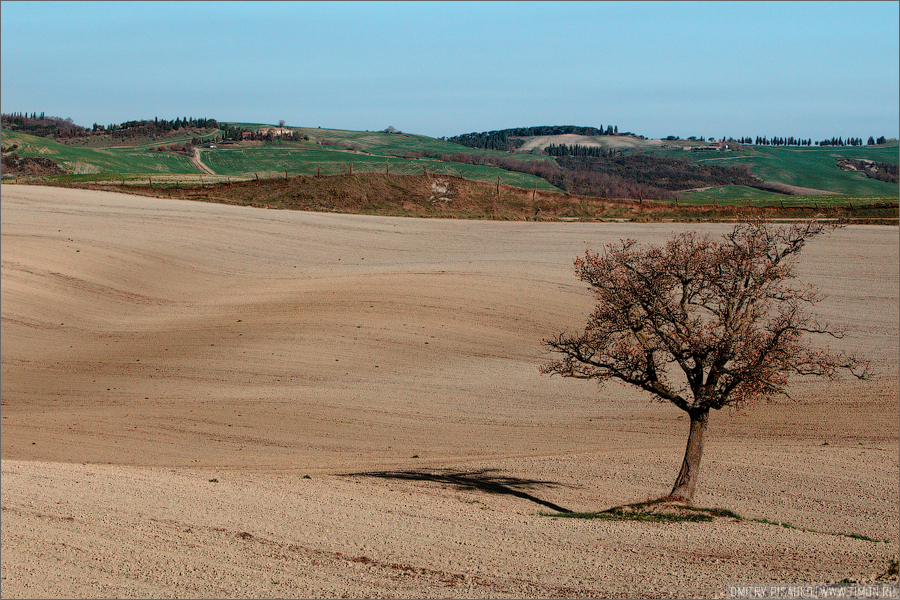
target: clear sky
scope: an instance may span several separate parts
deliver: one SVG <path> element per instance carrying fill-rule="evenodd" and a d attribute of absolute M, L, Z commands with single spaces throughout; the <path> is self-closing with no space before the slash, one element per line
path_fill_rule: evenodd
<path fill-rule="evenodd" d="M 792 136 L 817 140 L 833 136 L 898 137 L 900 106 L 900 2 L 296 2 L 1 2 L 0 7 L 0 101 L 2 112 L 43 112 L 87 126 L 148 118 L 202 117 L 236 121 L 359 130 L 397 129 L 436 137 L 522 126 L 549 125 L 615 126 L 647 137 L 684 136 Z"/>

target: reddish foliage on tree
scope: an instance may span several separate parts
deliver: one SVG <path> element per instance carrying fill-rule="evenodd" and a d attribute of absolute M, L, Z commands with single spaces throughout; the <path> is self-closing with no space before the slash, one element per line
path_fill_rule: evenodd
<path fill-rule="evenodd" d="M 798 256 L 808 239 L 842 225 L 811 222 L 778 228 L 758 220 L 739 225 L 719 240 L 693 232 L 682 233 L 663 247 L 642 248 L 634 239 L 608 245 L 602 254 L 587 253 L 575 261 L 576 274 L 593 288 L 598 303 L 582 334 L 561 334 L 543 343 L 563 359 L 541 366 L 542 373 L 600 381 L 616 379 L 645 390 L 658 400 L 672 403 L 689 414 L 691 425 L 684 461 L 669 498 L 689 502 L 695 490 L 709 413 L 727 406 L 742 407 L 784 396 L 790 376 L 797 374 L 836 378 L 842 368 L 863 379 L 868 376 L 868 361 L 810 346 L 809 333 L 842 337 L 842 333 L 817 322 L 806 310 L 824 298 L 813 287 L 790 286 Z"/>

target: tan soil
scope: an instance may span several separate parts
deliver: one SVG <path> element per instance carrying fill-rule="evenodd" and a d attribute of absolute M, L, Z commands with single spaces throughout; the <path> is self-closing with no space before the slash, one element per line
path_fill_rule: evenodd
<path fill-rule="evenodd" d="M 427 220 L 265 210 L 79 190 L 4 185 L 2 191 L 2 436 L 2 597 L 538 597 L 723 596 L 728 582 L 821 582 L 874 579 L 898 553 L 898 229 L 854 225 L 807 246 L 799 272 L 830 297 L 816 309 L 824 319 L 852 331 L 831 346 L 870 356 L 878 375 L 868 382 L 797 381 L 790 390 L 795 402 L 712 415 L 696 505 L 725 507 L 747 517 L 789 523 L 806 530 L 721 518 L 709 523 L 644 523 L 549 518 L 555 510 L 594 511 L 666 494 L 680 465 L 688 425 L 680 413 L 623 387 L 539 376 L 542 337 L 584 324 L 592 298 L 571 271 L 574 256 L 627 236 L 655 244 L 688 227 L 724 233 L 725 225 L 540 223 Z M 832 535 L 859 534 L 884 543 Z"/>

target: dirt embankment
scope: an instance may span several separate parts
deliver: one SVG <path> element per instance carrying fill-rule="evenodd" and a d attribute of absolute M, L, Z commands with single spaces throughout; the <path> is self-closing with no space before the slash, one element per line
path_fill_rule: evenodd
<path fill-rule="evenodd" d="M 4 148 L 2 152 L 2 176 L 7 177 L 37 177 L 51 175 L 65 174 L 66 171 L 55 162 L 48 158 L 44 157 L 20 157 L 15 150 L 18 148 L 15 144 L 8 148 Z"/>
<path fill-rule="evenodd" d="M 794 195 L 835 195 L 840 193 L 829 191 L 790 185 L 778 182 L 768 181 L 764 181 L 752 185 L 752 187 L 766 191 L 770 191 L 781 194 Z"/>

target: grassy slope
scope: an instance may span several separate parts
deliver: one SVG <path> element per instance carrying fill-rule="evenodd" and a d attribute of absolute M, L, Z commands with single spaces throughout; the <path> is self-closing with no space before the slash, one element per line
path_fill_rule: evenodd
<path fill-rule="evenodd" d="M 152 152 L 144 150 L 129 148 L 118 149 L 114 148 L 106 149 L 86 148 L 69 146 L 47 139 L 20 133 L 10 133 L 3 130 L 2 141 L 4 147 L 18 143 L 17 153 L 21 156 L 42 156 L 52 159 L 72 174 L 87 173 L 138 173 L 149 174 L 166 173 L 181 174 L 198 173 L 187 157 L 172 153 Z"/>
<path fill-rule="evenodd" d="M 450 154 L 459 151 L 472 152 L 469 148 L 423 136 L 313 129 L 303 129 L 310 134 L 310 142 L 275 142 L 269 145 L 249 147 L 221 146 L 215 149 L 202 149 L 202 160 L 221 176 L 252 177 L 257 173 L 262 177 L 280 176 L 287 170 L 293 174 L 335 174 L 348 172 L 352 163 L 354 172 L 384 172 L 388 162 L 391 173 L 399 174 L 419 174 L 425 166 L 430 173 L 440 173 L 464 177 L 476 180 L 496 182 L 499 176 L 501 184 L 541 190 L 556 190 L 554 186 L 537 177 L 496 168 L 456 163 L 445 163 L 431 159 L 410 159 L 393 157 L 392 153 L 428 151 Z M 3 145 L 19 144 L 19 156 L 45 156 L 55 161 L 72 174 L 98 173 L 117 174 L 200 174 L 187 157 L 171 153 L 152 152 L 147 149 L 160 145 L 159 141 L 136 147 L 100 149 L 66 145 L 45 138 L 3 131 Z M 315 144 L 315 138 L 356 143 L 366 152 L 351 152 L 344 148 Z M 178 142 L 174 137 L 165 140 L 165 144 Z"/>
<path fill-rule="evenodd" d="M 769 192 L 744 186 L 718 186 L 701 191 L 684 193 L 685 199 L 679 202 L 686 205 L 757 206 L 789 207 L 796 206 L 823 207 L 878 204 L 892 201 L 896 202 L 896 195 L 786 195 Z"/>
<path fill-rule="evenodd" d="M 443 154 L 453 154 L 459 152 L 476 155 L 480 154 L 515 158 L 523 160 L 553 161 L 549 157 L 526 155 L 514 155 L 506 152 L 479 150 L 442 140 L 414 134 L 391 134 L 380 132 L 362 132 L 330 129 L 294 128 L 302 133 L 309 136 L 310 140 L 324 139 L 341 141 L 359 144 L 362 150 L 378 154 L 391 154 L 399 152 L 431 152 Z"/>
<path fill-rule="evenodd" d="M 898 141 L 879 146 L 843 147 L 787 147 L 753 146 L 751 152 L 739 157 L 710 157 L 695 154 L 688 157 L 697 162 L 725 166 L 748 165 L 754 174 L 768 181 L 775 181 L 791 185 L 856 195 L 897 195 L 898 185 L 871 179 L 860 173 L 841 171 L 836 162 L 841 159 L 865 159 L 898 164 Z"/>
<path fill-rule="evenodd" d="M 254 147 L 229 147 L 202 150 L 202 161 L 218 174 L 242 177 L 259 173 L 261 177 L 283 176 L 286 170 L 290 174 L 315 175 L 319 173 L 326 175 L 349 173 L 351 164 L 354 173 L 383 173 L 387 170 L 393 174 L 422 174 L 424 168 L 429 173 L 448 174 L 481 181 L 496 181 L 498 177 L 503 184 L 531 189 L 552 190 L 557 189 L 540 178 L 524 174 L 505 171 L 497 168 L 455 163 L 448 163 L 430 159 L 408 159 L 392 157 L 388 154 L 369 154 L 307 143 L 301 144 Z"/>
<path fill-rule="evenodd" d="M 657 156 L 723 166 L 748 165 L 753 173 L 765 180 L 779 182 L 791 185 L 859 196 L 878 195 L 897 196 L 898 185 L 871 179 L 860 173 L 842 171 L 836 163 L 841 159 L 865 159 L 896 164 L 900 158 L 896 141 L 877 146 L 845 147 L 793 147 L 745 146 L 740 150 L 721 155 L 717 152 L 692 153 L 677 149 L 662 147 L 654 140 L 629 140 L 633 148 L 624 149 L 615 136 L 583 136 L 583 139 L 592 141 L 604 147 L 619 147 L 628 152 L 647 152 Z M 740 186 L 718 186 L 705 191 L 686 194 L 690 202 L 705 203 L 738 201 L 743 199 L 784 198 L 762 190 Z M 541 138 L 521 138 L 527 141 L 539 142 L 538 148 L 551 143 L 566 143 L 566 136 L 545 136 Z M 677 140 L 666 142 L 666 146 L 698 146 L 706 144 L 698 141 Z"/>

